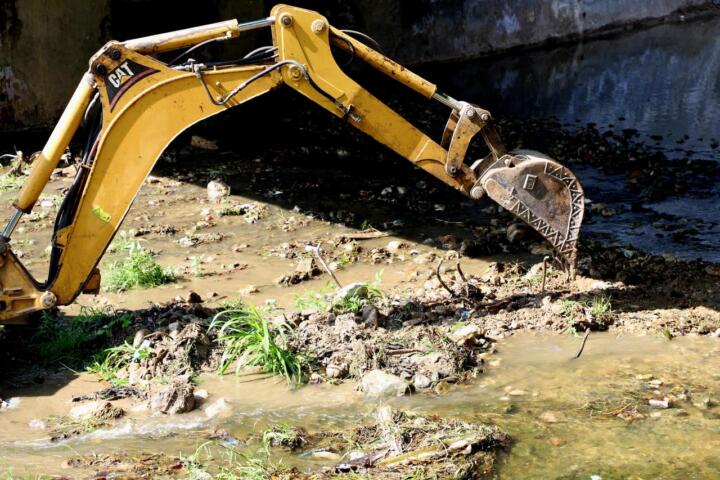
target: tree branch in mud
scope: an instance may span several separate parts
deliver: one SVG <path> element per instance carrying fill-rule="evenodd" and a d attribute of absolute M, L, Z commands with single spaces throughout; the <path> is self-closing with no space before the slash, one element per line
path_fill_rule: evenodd
<path fill-rule="evenodd" d="M 449 287 L 443 280 L 440 274 L 440 270 L 442 266 L 444 259 L 441 258 L 437 265 L 436 270 L 435 272 L 440 284 L 452 297 L 456 297 L 457 296 L 455 292 L 449 288 Z"/>
<path fill-rule="evenodd" d="M 578 359 L 582 354 L 591 331 L 589 327 L 586 330 L 581 346 L 574 358 L 574 359 Z"/>
<path fill-rule="evenodd" d="M 341 284 L 337 278 L 334 273 L 328 266 L 325 262 L 320 253 L 320 249 L 321 249 L 320 245 L 316 246 L 308 245 L 307 249 L 311 250 L 318 261 L 324 269 L 331 277 L 338 288 L 342 288 Z"/>

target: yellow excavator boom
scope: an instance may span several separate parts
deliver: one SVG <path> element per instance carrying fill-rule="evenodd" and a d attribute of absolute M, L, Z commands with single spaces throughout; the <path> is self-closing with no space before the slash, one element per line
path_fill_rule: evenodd
<path fill-rule="evenodd" d="M 97 264 L 121 224 L 139 190 L 162 152 L 179 133 L 196 123 L 285 84 L 452 187 L 476 199 L 486 194 L 527 222 L 549 240 L 561 260 L 573 270 L 583 209 L 583 190 L 574 174 L 550 158 L 531 152 L 506 152 L 488 111 L 438 92 L 436 86 L 328 23 L 324 17 L 315 12 L 286 5 L 276 5 L 266 19 L 241 24 L 233 20 L 122 42 L 110 41 L 91 58 L 89 71 L 84 75 L 42 151 L 36 154 L 31 172 L 14 204 L 15 210 L 0 236 L 0 323 L 23 323 L 32 312 L 70 303 L 80 294 L 97 292 L 101 283 Z M 94 111 L 100 111 L 75 180 L 56 218 L 48 278 L 41 284 L 28 273 L 11 250 L 11 236 L 22 215 L 30 212 L 84 118 Z M 343 49 L 423 96 L 440 102 L 452 110 L 441 141 L 434 141 L 350 78 L 335 62 L 331 47 Z M 241 61 L 204 63 L 189 60 L 165 63 L 149 55 L 235 38 L 244 31 L 270 27 L 274 45 L 253 51 Z M 471 139 L 480 132 L 491 153 L 469 165 L 464 162 Z"/>

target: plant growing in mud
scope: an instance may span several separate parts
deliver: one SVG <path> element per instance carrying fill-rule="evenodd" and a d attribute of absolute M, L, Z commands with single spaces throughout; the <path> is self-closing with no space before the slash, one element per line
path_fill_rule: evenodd
<path fill-rule="evenodd" d="M 306 359 L 288 348 L 286 334 L 291 327 L 285 322 L 281 322 L 271 325 L 260 310 L 252 305 L 243 305 L 237 308 L 226 310 L 218 314 L 213 318 L 209 330 L 218 332 L 218 341 L 224 344 L 225 348 L 219 366 L 220 374 L 224 373 L 235 363 L 235 371 L 236 375 L 244 366 L 258 366 L 265 372 L 284 376 L 289 383 L 300 383 L 303 372 L 307 365 Z"/>
<path fill-rule="evenodd" d="M 267 451 L 270 447 L 284 447 L 293 450 L 297 449 L 305 445 L 308 441 L 306 437 L 306 432 L 300 428 L 295 428 L 283 423 L 278 423 L 262 432 L 262 444 Z"/>
<path fill-rule="evenodd" d="M 314 311 L 323 312 L 329 310 L 331 303 L 330 296 L 334 293 L 335 288 L 332 282 L 327 282 L 325 286 L 318 290 L 306 290 L 300 295 L 295 295 L 295 306 L 297 310 L 302 311 L 312 310 Z"/>
<path fill-rule="evenodd" d="M 611 298 L 604 295 L 600 295 L 582 300 L 563 299 L 561 303 L 561 316 L 567 319 L 568 323 L 568 330 L 573 333 L 589 328 L 592 330 L 605 330 L 613 320 Z"/>
<path fill-rule="evenodd" d="M 301 295 L 295 297 L 295 307 L 299 310 L 312 310 L 320 312 L 328 311 L 332 309 L 335 313 L 358 313 L 366 303 L 374 303 L 382 300 L 387 297 L 380 287 L 381 284 L 382 272 L 379 272 L 373 282 L 368 284 L 358 283 L 353 286 L 349 285 L 348 290 L 344 295 L 338 295 L 333 284 L 329 282 L 321 289 L 316 291 L 312 290 L 307 290 Z"/>
<path fill-rule="evenodd" d="M 76 366 L 81 365 L 84 359 L 106 344 L 116 332 L 121 332 L 128 329 L 132 321 L 130 315 L 117 315 L 111 310 L 102 310 L 85 307 L 81 307 L 79 314 L 71 317 L 57 316 L 48 312 L 44 312 L 39 328 L 31 338 L 29 346 L 44 360 L 52 363 L 57 362 L 62 362 L 70 366 Z"/>
<path fill-rule="evenodd" d="M 295 478 L 291 472 L 278 465 L 272 464 L 267 455 L 263 457 L 252 457 L 242 453 L 229 446 L 210 441 L 199 446 L 192 455 L 183 459 L 191 479 L 197 479 L 214 478 L 220 480 L 249 480 L 286 479 Z M 212 468 L 213 474 L 209 472 L 210 468 L 209 462 L 222 465 L 218 469 Z M 219 462 L 212 453 L 218 450 L 224 459 Z"/>
<path fill-rule="evenodd" d="M 174 273 L 168 270 L 164 269 L 155 261 L 152 253 L 146 250 L 137 242 L 132 242 L 128 248 L 128 256 L 121 260 L 114 262 L 109 266 L 109 270 L 106 279 L 107 281 L 106 288 L 111 291 L 122 291 L 137 287 L 144 288 L 150 288 L 164 284 L 173 281 L 175 277 Z"/>
<path fill-rule="evenodd" d="M 150 354 L 149 342 L 144 342 L 137 348 L 125 341 L 123 344 L 113 347 L 107 349 L 95 356 L 93 361 L 86 369 L 87 372 L 96 374 L 114 386 L 121 386 L 127 384 L 127 379 L 119 377 L 119 372 L 127 367 L 133 362 L 137 362 L 149 356 Z"/>

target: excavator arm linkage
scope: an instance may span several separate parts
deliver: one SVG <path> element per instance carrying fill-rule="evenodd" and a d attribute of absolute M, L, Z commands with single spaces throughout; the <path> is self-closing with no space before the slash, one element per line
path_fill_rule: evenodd
<path fill-rule="evenodd" d="M 100 282 L 98 262 L 120 226 L 138 192 L 160 155 L 176 136 L 191 125 L 261 95 L 284 83 L 340 118 L 369 135 L 445 183 L 476 199 L 486 194 L 532 226 L 550 242 L 558 256 L 572 272 L 574 268 L 578 236 L 583 214 L 583 189 L 573 174 L 555 161 L 534 152 L 507 153 L 487 111 L 438 92 L 436 86 L 334 27 L 318 13 L 285 5 L 277 5 L 268 18 L 241 24 L 234 20 L 122 42 L 110 41 L 91 58 L 89 71 L 83 77 L 43 150 L 35 155 L 32 170 L 14 205 L 15 211 L 0 237 L 0 323 L 22 323 L 30 313 L 70 303 L 81 293 L 97 292 Z M 10 237 L 22 214 L 29 214 L 88 110 L 99 101 L 101 113 L 94 138 L 56 222 L 48 281 L 39 284 L 27 271 L 10 249 Z M 347 76 L 334 61 L 330 46 L 341 48 L 429 99 L 437 100 L 452 109 L 442 140 L 438 144 Z M 195 46 L 203 42 L 235 38 L 243 31 L 263 27 L 272 29 L 273 54 L 254 64 L 202 64 L 190 60 L 178 65 L 165 64 L 150 55 Z M 491 153 L 471 165 L 465 164 L 465 155 L 471 140 L 480 132 Z"/>

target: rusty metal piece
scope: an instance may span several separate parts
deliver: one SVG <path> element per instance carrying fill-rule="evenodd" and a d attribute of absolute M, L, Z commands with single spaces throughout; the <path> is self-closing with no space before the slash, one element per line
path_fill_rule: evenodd
<path fill-rule="evenodd" d="M 480 180 L 483 188 L 492 199 L 527 223 L 548 240 L 569 271 L 571 277 L 574 277 L 577 252 L 577 244 L 584 211 L 584 191 L 578 180 L 572 172 L 550 158 L 534 152 L 520 151 L 510 155 L 485 171 Z"/>

